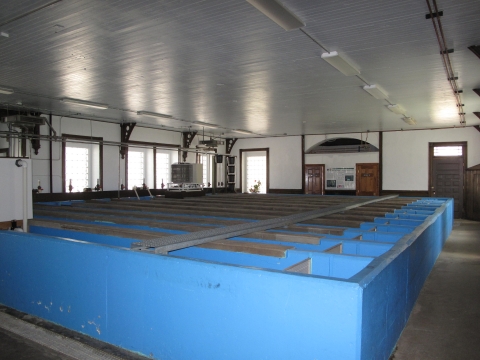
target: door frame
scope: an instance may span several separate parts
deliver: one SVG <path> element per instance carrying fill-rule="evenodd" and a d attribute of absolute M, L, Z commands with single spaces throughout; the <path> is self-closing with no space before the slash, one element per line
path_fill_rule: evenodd
<path fill-rule="evenodd" d="M 306 169 L 310 166 L 321 166 L 322 168 L 322 174 L 321 191 L 320 195 L 325 195 L 325 164 L 304 164 L 303 171 L 303 186 L 304 190 L 303 193 L 306 194 L 307 189 L 305 185 Z"/>
<path fill-rule="evenodd" d="M 359 173 L 359 166 L 366 165 L 377 165 L 377 172 L 376 176 L 377 180 L 376 185 L 376 194 L 378 195 L 371 195 L 374 196 L 380 196 L 380 165 L 377 161 L 377 163 L 356 163 L 355 166 L 355 188 L 356 196 L 359 196 L 359 184 L 360 180 Z"/>

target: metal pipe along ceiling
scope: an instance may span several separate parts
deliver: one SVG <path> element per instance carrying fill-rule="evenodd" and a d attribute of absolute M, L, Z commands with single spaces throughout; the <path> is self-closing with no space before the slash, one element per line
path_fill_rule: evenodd
<path fill-rule="evenodd" d="M 432 0 L 434 11 L 432 11 L 432 5 L 430 4 L 430 0 L 426 0 L 429 9 L 430 15 L 434 28 L 435 32 L 439 45 L 443 63 L 447 74 L 447 78 L 449 82 L 456 100 L 460 118 L 460 124 L 465 125 L 466 123 L 465 118 L 465 114 L 463 110 L 463 106 L 457 82 L 455 76 L 452 64 L 448 53 L 448 49 L 441 22 L 440 18 L 440 14 L 437 5 L 436 0 Z"/>

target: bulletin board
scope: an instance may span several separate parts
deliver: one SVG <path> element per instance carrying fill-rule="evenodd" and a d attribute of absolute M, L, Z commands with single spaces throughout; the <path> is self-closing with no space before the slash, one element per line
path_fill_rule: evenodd
<path fill-rule="evenodd" d="M 355 185 L 355 168 L 348 168 L 343 167 L 339 168 L 326 168 L 326 183 L 325 190 L 355 190 L 356 186 Z"/>

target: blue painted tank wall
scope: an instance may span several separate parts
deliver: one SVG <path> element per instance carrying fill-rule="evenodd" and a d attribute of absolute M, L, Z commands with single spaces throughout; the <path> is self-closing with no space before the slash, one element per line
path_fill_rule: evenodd
<path fill-rule="evenodd" d="M 229 266 L 136 252 L 88 243 L 57 239 L 42 235 L 1 232 L 0 237 L 0 303 L 46 319 L 113 344 L 160 359 L 314 359 L 320 356 L 331 359 L 359 359 L 360 349 L 361 289 L 357 284 L 313 277 Z"/>
<path fill-rule="evenodd" d="M 265 266 L 266 257 L 244 254 L 231 255 L 234 266 L 211 262 L 226 256 L 224 251 L 201 249 L 188 249 L 173 256 L 164 256 L 130 251 L 117 246 L 127 247 L 132 239 L 97 238 L 93 235 L 71 232 L 72 236 L 86 236 L 85 240 L 97 243 L 62 239 L 45 235 L 69 236 L 64 230 L 37 228 L 42 234 L 26 234 L 0 231 L 0 303 L 43 318 L 110 343 L 160 359 L 190 359 L 197 358 L 220 359 L 387 359 L 401 333 L 425 280 L 451 231 L 453 223 L 453 201 L 445 199 L 429 207 L 428 203 L 403 209 L 402 218 L 418 220 L 417 213 L 425 217 L 419 226 L 380 221 L 363 225 L 361 229 L 346 231 L 343 236 L 330 236 L 324 241 L 335 244 L 341 241 L 353 251 L 379 251 L 378 257 L 361 256 L 357 257 L 322 253 L 308 248 L 287 251 L 285 258 L 273 258 L 270 271 L 240 266 Z M 312 257 L 312 269 L 315 275 L 290 274 L 279 271 L 306 256 Z M 353 235 L 379 243 L 366 244 L 370 249 L 353 248 L 346 238 Z"/>
<path fill-rule="evenodd" d="M 451 232 L 453 224 L 453 200 L 450 199 L 428 217 L 425 222 L 411 233 L 406 235 L 389 251 L 374 260 L 370 265 L 375 267 L 372 271 L 364 270 L 353 277 L 350 281 L 357 281 L 363 289 L 362 334 L 362 344 L 361 359 L 388 359 L 406 323 L 425 281 L 442 249 L 445 242 Z"/>

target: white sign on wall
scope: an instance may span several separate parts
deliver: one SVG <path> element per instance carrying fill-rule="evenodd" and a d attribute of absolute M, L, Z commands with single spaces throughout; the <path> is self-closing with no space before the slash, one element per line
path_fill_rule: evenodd
<path fill-rule="evenodd" d="M 355 190 L 355 168 L 349 168 L 344 167 L 340 168 L 326 168 L 326 190 Z"/>

